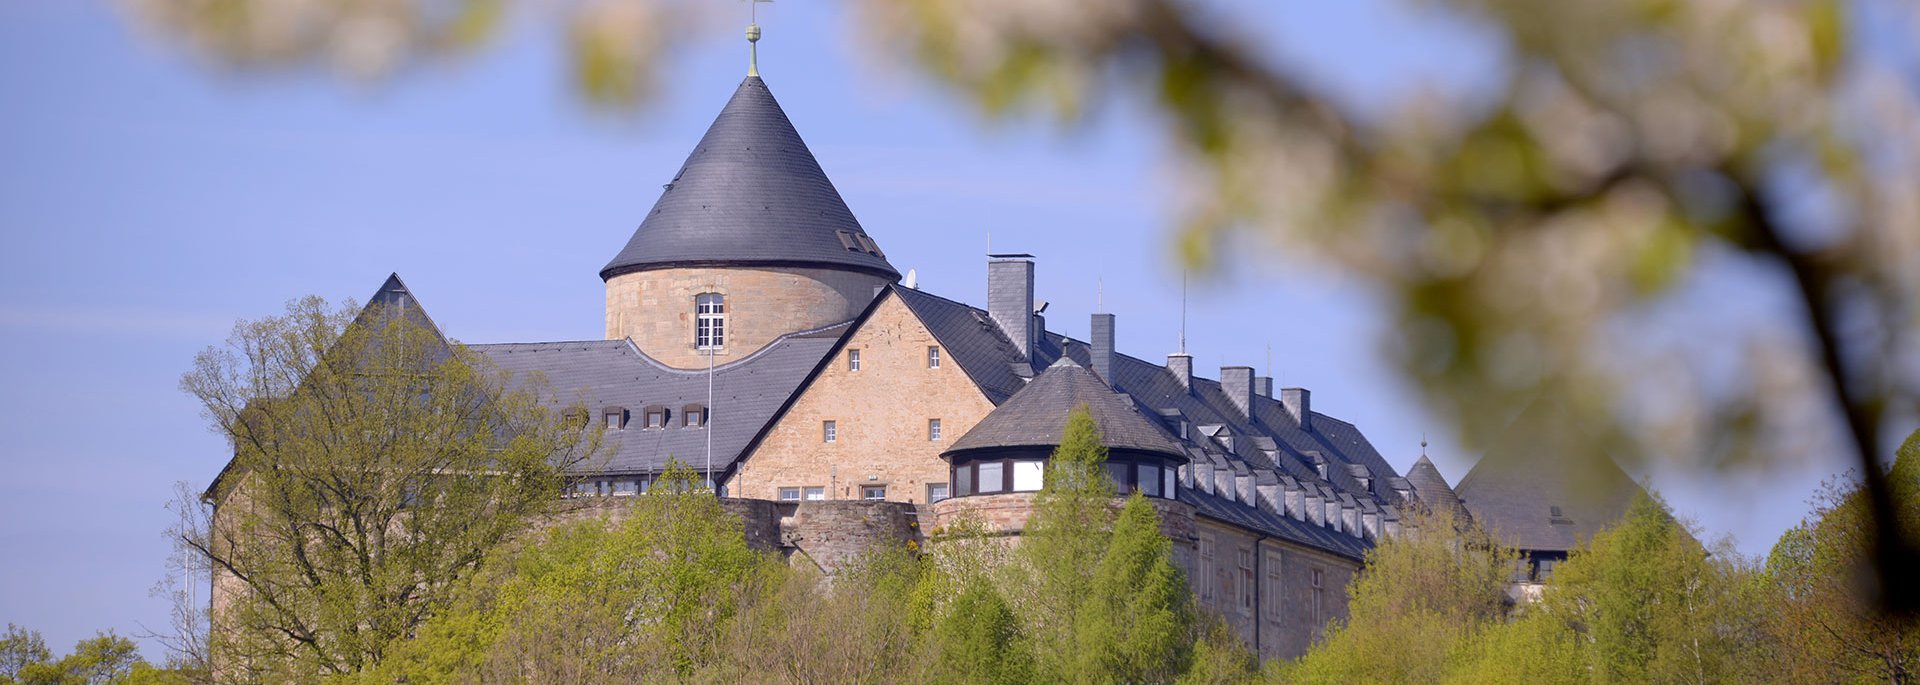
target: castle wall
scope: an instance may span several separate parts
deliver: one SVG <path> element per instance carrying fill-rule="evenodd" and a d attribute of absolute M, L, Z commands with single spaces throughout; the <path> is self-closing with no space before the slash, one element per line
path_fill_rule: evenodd
<path fill-rule="evenodd" d="M 860 349 L 861 369 L 850 371 L 845 350 L 838 351 L 754 451 L 745 457 L 736 476 L 728 483 L 729 492 L 745 498 L 778 499 L 780 487 L 822 487 L 828 500 L 859 499 L 862 486 L 885 486 L 888 501 L 926 503 L 929 484 L 949 481 L 949 466 L 938 454 L 995 408 L 943 349 L 939 368 L 927 368 L 927 349 L 939 343 L 899 298 L 888 296 L 847 342 L 846 349 Z M 928 419 L 941 419 L 941 440 L 929 440 Z M 824 442 L 823 421 L 835 421 L 835 442 Z"/>
<path fill-rule="evenodd" d="M 829 269 L 728 267 L 655 269 L 618 275 L 606 281 L 606 339 L 631 338 L 638 348 L 654 359 L 673 368 L 690 369 L 703 368 L 708 364 L 707 353 L 695 347 L 695 296 L 713 291 L 725 296 L 726 313 L 725 345 L 713 355 L 721 363 L 745 357 L 782 335 L 852 320 L 870 303 L 886 280 L 874 275 Z"/>
<path fill-rule="evenodd" d="M 923 545 L 918 508 L 908 503 L 854 500 L 798 502 L 777 502 L 759 499 L 720 498 L 722 508 L 740 519 L 747 544 L 754 549 L 783 553 L 799 564 L 802 560 L 830 573 L 840 570 L 875 549 Z M 599 518 L 617 526 L 628 519 L 633 510 L 632 504 L 646 496 L 607 496 L 572 498 L 554 515 L 536 526 L 543 527 Z"/>
<path fill-rule="evenodd" d="M 1293 659 L 1305 654 L 1330 622 L 1347 618 L 1347 586 L 1358 571 L 1359 563 L 1202 517 L 1197 522 L 1193 557 L 1186 569 L 1199 605 L 1224 619 L 1264 658 Z"/>

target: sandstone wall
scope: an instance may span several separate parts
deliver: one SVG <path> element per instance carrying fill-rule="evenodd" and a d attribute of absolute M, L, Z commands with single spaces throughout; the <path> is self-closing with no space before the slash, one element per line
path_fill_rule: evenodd
<path fill-rule="evenodd" d="M 606 335 L 608 339 L 630 338 L 645 354 L 671 367 L 686 369 L 704 368 L 708 364 L 707 353 L 695 347 L 695 296 L 712 291 L 725 296 L 725 345 L 714 354 L 720 364 L 749 355 L 783 334 L 818 328 L 853 319 L 871 303 L 878 287 L 887 283 L 882 277 L 836 270 L 797 268 L 727 268 L 659 269 L 622 274 L 606 281 Z"/>
<path fill-rule="evenodd" d="M 923 503 L 928 499 L 927 485 L 949 481 L 949 466 L 938 454 L 994 408 L 943 348 L 938 368 L 927 368 L 927 348 L 939 344 L 900 299 L 889 296 L 849 340 L 846 348 L 861 350 L 860 370 L 850 370 L 845 350 L 835 356 L 754 451 L 746 456 L 736 476 L 728 484 L 731 493 L 745 498 L 778 499 L 780 487 L 822 487 L 828 500 L 860 499 L 862 486 L 885 486 L 888 501 Z M 929 440 L 928 419 L 941 419 L 941 440 Z M 835 442 L 824 442 L 823 421 L 835 421 Z"/>

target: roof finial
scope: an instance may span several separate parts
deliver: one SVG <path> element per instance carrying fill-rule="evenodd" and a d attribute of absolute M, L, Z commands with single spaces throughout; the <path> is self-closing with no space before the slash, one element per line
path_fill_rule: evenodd
<path fill-rule="evenodd" d="M 1186 353 L 1187 280 L 1189 274 L 1183 266 L 1181 273 L 1182 280 L 1179 343 L 1179 351 L 1182 355 Z"/>
<path fill-rule="evenodd" d="M 746 37 L 750 45 L 750 60 L 748 72 L 749 77 L 758 77 L 757 60 L 757 43 L 761 36 L 761 30 L 757 23 L 757 5 L 764 2 L 770 3 L 774 0 L 748 0 L 750 8 L 750 23 L 746 29 Z"/>
<path fill-rule="evenodd" d="M 1423 431 L 1420 443 L 1421 449 L 1421 458 L 1427 458 L 1426 449 L 1429 444 L 1425 434 Z"/>

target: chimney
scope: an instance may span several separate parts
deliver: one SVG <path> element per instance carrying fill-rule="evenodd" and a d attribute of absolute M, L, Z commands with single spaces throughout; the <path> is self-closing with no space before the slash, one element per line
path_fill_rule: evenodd
<path fill-rule="evenodd" d="M 1036 337 L 1034 307 L 1034 266 L 1032 254 L 991 254 L 989 263 L 988 304 L 989 315 L 1027 361 L 1032 361 Z"/>
<path fill-rule="evenodd" d="M 1112 387 L 1118 387 L 1112 375 L 1112 361 L 1115 350 L 1115 315 L 1108 313 L 1097 313 L 1092 315 L 1091 328 L 1091 358 L 1092 370 Z"/>
<path fill-rule="evenodd" d="M 1311 415 L 1310 392 L 1303 388 L 1286 388 L 1281 391 L 1281 401 L 1287 411 L 1296 421 L 1302 431 L 1311 431 L 1310 420 Z"/>
<path fill-rule="evenodd" d="M 1247 366 L 1226 366 L 1220 368 L 1220 383 L 1222 390 L 1242 415 L 1250 421 L 1255 420 L 1252 408 L 1254 386 L 1253 369 Z"/>
<path fill-rule="evenodd" d="M 1168 355 L 1167 368 L 1185 388 L 1191 389 L 1192 377 L 1192 356 L 1183 352 L 1179 352 Z"/>
<path fill-rule="evenodd" d="M 1254 379 L 1254 393 L 1259 396 L 1269 398 L 1273 398 L 1273 378 L 1265 376 L 1256 376 Z"/>

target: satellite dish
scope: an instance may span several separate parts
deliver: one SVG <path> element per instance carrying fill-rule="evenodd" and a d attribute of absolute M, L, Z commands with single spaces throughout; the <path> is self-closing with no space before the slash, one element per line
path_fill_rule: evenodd
<path fill-rule="evenodd" d="M 917 271 L 910 268 L 903 280 L 904 287 L 917 290 Z"/>

